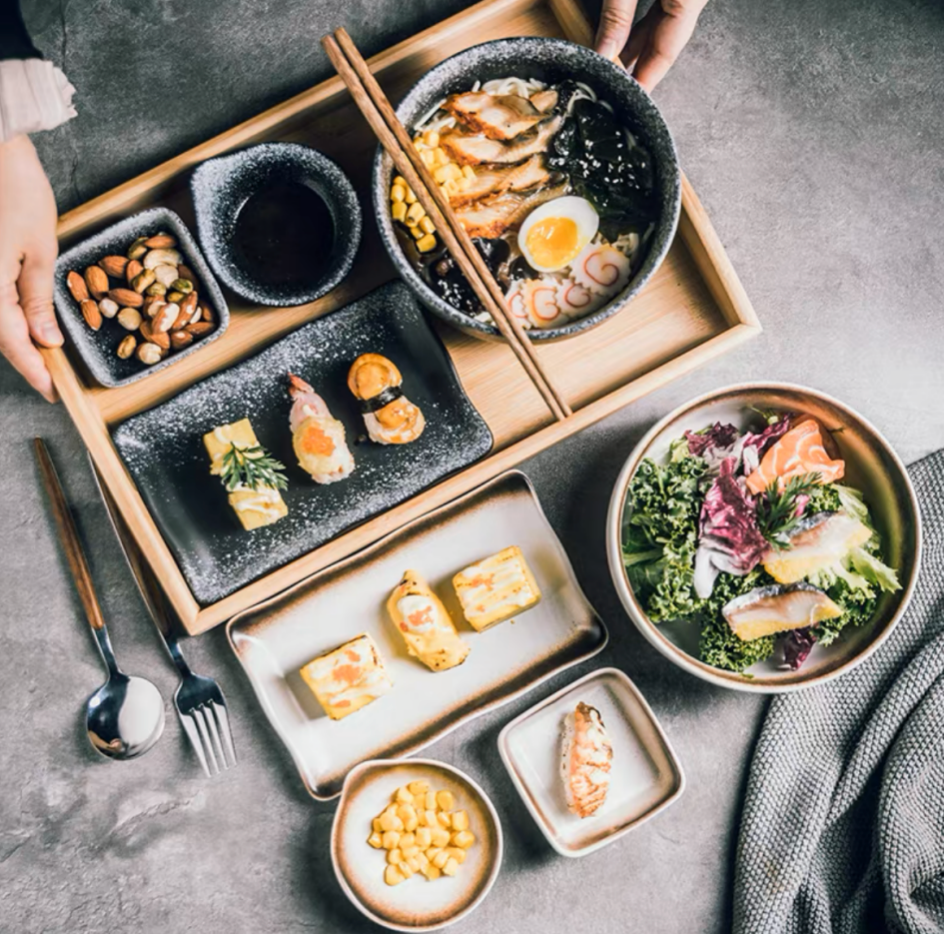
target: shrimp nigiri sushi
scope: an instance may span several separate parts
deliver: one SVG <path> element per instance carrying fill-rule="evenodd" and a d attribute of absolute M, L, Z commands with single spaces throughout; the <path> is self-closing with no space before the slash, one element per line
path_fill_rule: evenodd
<path fill-rule="evenodd" d="M 319 484 L 328 484 L 344 479 L 352 473 L 355 467 L 354 459 L 348 447 L 343 424 L 332 416 L 324 401 L 309 384 L 294 374 L 289 374 L 289 394 L 293 403 L 289 417 L 293 440 L 293 447 L 300 466 Z"/>
<path fill-rule="evenodd" d="M 609 789 L 611 763 L 613 751 L 599 711 L 583 702 L 579 702 L 574 712 L 568 715 L 564 725 L 562 775 L 568 809 L 582 819 L 594 814 L 604 803 Z"/>
<path fill-rule="evenodd" d="M 379 354 L 367 353 L 358 357 L 351 366 L 348 376 L 348 388 L 360 402 L 365 423 L 370 439 L 381 444 L 404 444 L 413 441 L 421 435 L 425 427 L 425 419 L 421 409 L 404 396 L 401 388 L 402 376 L 393 362 Z"/>

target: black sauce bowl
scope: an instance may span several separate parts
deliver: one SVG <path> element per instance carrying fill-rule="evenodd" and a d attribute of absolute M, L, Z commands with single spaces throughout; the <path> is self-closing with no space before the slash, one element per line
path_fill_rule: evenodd
<path fill-rule="evenodd" d="M 356 194 L 348 178 L 336 163 L 315 149 L 294 143 L 265 143 L 208 160 L 195 169 L 191 183 L 199 239 L 208 262 L 220 280 L 234 292 L 254 303 L 275 306 L 301 305 L 316 300 L 332 290 L 349 272 L 360 243 L 362 224 L 361 211 Z M 234 240 L 239 213 L 253 195 L 273 185 L 293 182 L 308 186 L 325 202 L 334 224 L 334 240 L 324 272 L 315 282 L 302 286 L 258 281 L 238 259 Z"/>

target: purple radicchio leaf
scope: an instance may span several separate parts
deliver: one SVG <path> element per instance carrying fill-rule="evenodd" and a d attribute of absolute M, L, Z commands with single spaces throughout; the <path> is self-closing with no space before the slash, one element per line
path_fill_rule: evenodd
<path fill-rule="evenodd" d="M 747 491 L 743 480 L 735 475 L 737 461 L 733 456 L 722 461 L 719 474 L 712 483 L 703 500 L 700 518 L 699 544 L 695 560 L 695 590 L 699 597 L 706 598 L 710 595 L 716 575 L 722 571 L 738 576 L 744 576 L 759 564 L 769 548 L 769 544 L 758 526 L 754 499 Z"/>
<path fill-rule="evenodd" d="M 795 671 L 799 669 L 808 657 L 817 639 L 810 628 L 792 630 L 782 641 L 784 660 L 783 667 Z"/>
<path fill-rule="evenodd" d="M 697 433 L 690 431 L 685 431 L 685 437 L 688 442 L 689 452 L 695 457 L 704 457 L 708 449 L 717 448 L 727 449 L 733 446 L 739 435 L 738 429 L 732 424 L 722 425 L 719 421 L 705 430 Z"/>
<path fill-rule="evenodd" d="M 790 414 L 785 414 L 776 422 L 758 433 L 748 432 L 743 437 L 741 450 L 744 476 L 748 476 L 756 470 L 768 448 L 789 430 L 791 419 Z"/>

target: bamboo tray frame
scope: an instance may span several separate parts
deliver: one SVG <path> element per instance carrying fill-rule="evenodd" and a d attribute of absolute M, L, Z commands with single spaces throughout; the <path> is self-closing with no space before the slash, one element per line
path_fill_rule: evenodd
<path fill-rule="evenodd" d="M 438 328 L 468 394 L 489 425 L 496 443 L 488 457 L 209 606 L 199 606 L 110 439 L 112 426 L 253 353 L 307 321 L 340 307 L 395 276 L 372 223 L 370 203 L 364 201 L 365 237 L 353 271 L 340 286 L 317 302 L 293 308 L 258 311 L 230 295 L 232 318 L 227 332 L 201 352 L 129 386 L 110 389 L 95 386 L 68 349 L 43 350 L 57 389 L 121 513 L 189 634 L 200 633 L 370 544 L 409 521 L 445 503 L 759 333 L 761 326 L 715 231 L 689 182 L 683 175 L 681 216 L 677 235 L 663 265 L 630 307 L 594 330 L 565 341 L 538 346 L 538 351 L 575 413 L 557 423 L 506 344 L 477 340 L 444 326 Z M 61 216 L 57 231 L 64 246 L 128 215 L 160 202 L 178 211 L 189 225 L 193 216 L 188 190 L 189 170 L 209 157 L 264 140 L 285 139 L 309 143 L 337 159 L 364 194 L 376 142 L 341 81 L 335 76 Z M 558 36 L 589 45 L 593 32 L 577 0 L 486 0 L 370 59 L 371 69 L 394 103 L 430 67 L 453 53 L 488 39 L 524 35 Z"/>

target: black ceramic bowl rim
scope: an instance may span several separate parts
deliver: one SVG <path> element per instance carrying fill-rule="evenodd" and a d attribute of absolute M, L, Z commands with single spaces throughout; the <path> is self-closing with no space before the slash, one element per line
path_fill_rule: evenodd
<path fill-rule="evenodd" d="M 658 108 L 644 90 L 626 70 L 585 47 L 565 40 L 537 37 L 492 40 L 459 52 L 434 67 L 412 87 L 396 109 L 397 116 L 408 128 L 448 93 L 468 87 L 475 60 L 483 59 L 482 69 L 490 72 L 503 59 L 513 63 L 505 72 L 520 75 L 535 67 L 525 64 L 536 58 L 536 52 L 554 60 L 554 66 L 591 85 L 603 99 L 632 113 L 634 128 L 653 156 L 663 206 L 649 241 L 647 254 L 636 274 L 619 294 L 597 312 L 559 327 L 528 330 L 531 340 L 550 341 L 570 337 L 592 328 L 619 312 L 646 284 L 662 262 L 674 238 L 681 208 L 681 177 L 674 140 Z M 480 321 L 448 304 L 425 282 L 404 255 L 398 241 L 389 209 L 389 180 L 393 166 L 389 156 L 378 146 L 373 165 L 372 197 L 381 237 L 396 269 L 428 308 L 460 329 L 487 337 L 499 337 L 497 327 Z"/>
<path fill-rule="evenodd" d="M 207 260 L 219 279 L 234 292 L 255 303 L 274 306 L 293 306 L 315 301 L 335 288 L 349 272 L 360 244 L 362 225 L 361 209 L 353 185 L 338 164 L 316 149 L 297 143 L 267 142 L 207 160 L 197 167 L 190 181 L 199 239 Z M 246 274 L 232 258 L 231 235 L 238 214 L 256 188 L 254 183 L 270 173 L 277 173 L 275 177 L 302 178 L 322 197 L 331 214 L 335 232 L 332 262 L 316 285 L 298 290 L 265 287 Z"/>

